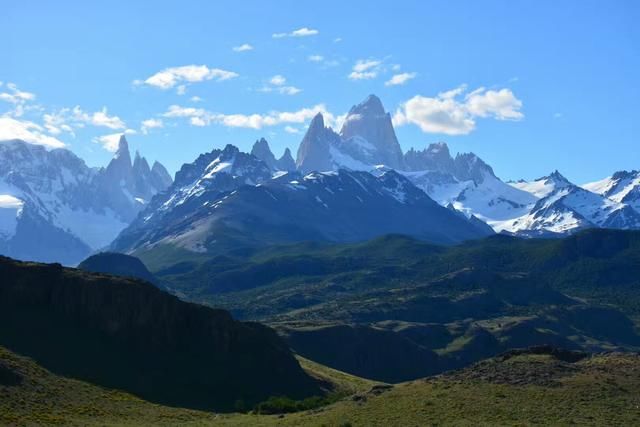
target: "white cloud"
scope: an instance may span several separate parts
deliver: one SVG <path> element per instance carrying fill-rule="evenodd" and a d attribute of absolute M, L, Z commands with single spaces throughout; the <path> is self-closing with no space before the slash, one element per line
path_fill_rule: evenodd
<path fill-rule="evenodd" d="M 333 39 L 334 44 L 335 43 L 338 43 L 342 41 L 342 38 L 341 37 L 337 37 Z"/>
<path fill-rule="evenodd" d="M 19 90 L 16 84 L 10 82 L 6 84 L 7 92 L 0 92 L 0 100 L 3 101 L 8 102 L 14 105 L 13 109 L 6 114 L 15 117 L 21 117 L 26 111 L 33 110 L 38 110 L 42 107 L 35 105 L 27 106 L 28 102 L 32 101 L 36 98 L 35 94 L 28 92 Z"/>
<path fill-rule="evenodd" d="M 362 60 L 357 60 L 352 69 L 352 72 L 348 76 L 349 79 L 356 80 L 363 80 L 376 78 L 378 74 L 382 65 L 382 61 L 373 59 L 364 60 L 360 59 Z"/>
<path fill-rule="evenodd" d="M 311 55 L 307 57 L 308 61 L 313 62 L 322 62 L 324 59 L 325 58 L 321 55 L 317 55 Z"/>
<path fill-rule="evenodd" d="M 56 138 L 45 134 L 43 127 L 29 121 L 18 120 L 10 117 L 5 116 L 0 118 L 0 141 L 3 140 L 20 139 L 32 144 L 44 146 L 50 148 L 61 148 L 66 147 L 64 143 Z"/>
<path fill-rule="evenodd" d="M 120 137 L 124 134 L 136 134 L 137 132 L 131 129 L 127 129 L 123 132 L 105 135 L 93 138 L 93 142 L 101 145 L 106 150 L 110 152 L 116 152 L 118 149 Z"/>
<path fill-rule="evenodd" d="M 0 93 L 0 100 L 1 100 L 15 104 L 21 104 L 35 99 L 35 94 L 28 92 L 19 90 L 17 86 L 13 83 L 7 83 L 6 87 L 10 91 L 8 92 Z"/>
<path fill-rule="evenodd" d="M 274 75 L 269 81 L 272 85 L 279 86 L 284 85 L 286 82 L 286 78 L 281 75 Z"/>
<path fill-rule="evenodd" d="M 210 68 L 205 65 L 186 65 L 186 66 L 167 68 L 157 73 L 146 79 L 143 83 L 152 86 L 162 89 L 167 89 L 172 88 L 181 82 L 190 83 L 200 82 L 208 80 L 222 81 L 238 77 L 238 74 L 234 72 L 216 68 Z"/>
<path fill-rule="evenodd" d="M 48 132 L 54 135 L 57 135 L 63 132 L 67 132 L 75 137 L 74 128 L 82 128 L 88 125 L 99 127 L 104 127 L 115 130 L 120 130 L 126 128 L 124 121 L 117 116 L 113 116 L 109 115 L 107 108 L 103 107 L 101 111 L 91 112 L 84 112 L 78 105 L 73 108 L 65 108 L 49 113 L 43 115 L 44 125 Z"/>
<path fill-rule="evenodd" d="M 58 113 L 52 113 L 50 114 L 44 114 L 43 117 L 44 122 L 44 126 L 50 134 L 54 135 L 58 135 L 63 132 L 69 133 L 75 137 L 75 134 L 71 126 L 66 123 L 66 119 L 64 114 Z"/>
<path fill-rule="evenodd" d="M 414 72 L 410 73 L 402 73 L 393 75 L 386 83 L 385 81 L 385 86 L 388 86 L 403 85 L 410 80 L 416 77 L 417 74 Z"/>
<path fill-rule="evenodd" d="M 279 93 L 286 95 L 295 95 L 301 92 L 303 90 L 293 86 L 283 86 L 285 87 L 280 87 L 278 90 Z"/>
<path fill-rule="evenodd" d="M 180 95 L 184 95 L 186 92 L 186 85 L 178 85 L 176 89 L 176 94 Z"/>
<path fill-rule="evenodd" d="M 142 121 L 141 125 L 141 132 L 146 135 L 149 131 L 149 129 L 160 128 L 164 126 L 163 120 L 151 118 L 146 120 Z"/>
<path fill-rule="evenodd" d="M 231 49 L 236 52 L 241 52 L 250 51 L 254 49 L 255 48 L 251 45 L 246 43 L 239 46 L 236 46 Z"/>
<path fill-rule="evenodd" d="M 311 36 L 319 34 L 319 31 L 315 29 L 311 29 L 306 27 L 303 27 L 296 30 L 292 31 L 288 33 L 276 33 L 272 34 L 273 39 L 274 38 L 297 37 L 304 37 Z"/>
<path fill-rule="evenodd" d="M 285 132 L 292 134 L 298 134 L 302 132 L 300 130 L 289 125 L 288 125 L 284 127 Z"/>
<path fill-rule="evenodd" d="M 375 68 L 381 65 L 381 61 L 377 60 L 358 60 L 354 66 L 353 67 L 353 71 L 358 72 L 364 72 L 371 69 Z"/>
<path fill-rule="evenodd" d="M 440 133 L 452 135 L 467 135 L 476 128 L 476 118 L 493 118 L 499 120 L 520 120 L 525 116 L 519 111 L 523 102 L 516 98 L 510 89 L 502 89 L 498 91 L 479 88 L 467 94 L 463 98 L 459 99 L 466 91 L 466 86 L 463 86 L 441 93 L 434 97 L 416 96 L 401 104 L 393 118 L 394 125 L 399 126 L 410 124 L 417 125 L 424 133 Z"/>
<path fill-rule="evenodd" d="M 87 121 L 94 126 L 100 126 L 105 127 L 116 130 L 125 128 L 126 126 L 124 122 L 120 118 L 116 116 L 109 116 L 105 106 L 101 111 L 95 112 L 91 115 L 90 120 Z"/>
<path fill-rule="evenodd" d="M 173 105 L 169 107 L 168 111 L 163 114 L 163 117 L 170 118 L 187 118 L 192 126 L 204 126 L 217 124 L 228 127 L 232 127 L 258 129 L 285 124 L 302 124 L 314 117 L 319 112 L 323 114 L 326 123 L 330 124 L 335 122 L 334 116 L 328 112 L 323 104 L 319 104 L 309 108 L 303 108 L 299 110 L 291 112 L 283 112 L 273 111 L 266 114 L 227 114 L 211 112 L 201 108 L 188 107 L 184 107 L 177 105 Z"/>
<path fill-rule="evenodd" d="M 510 89 L 503 88 L 497 91 L 493 90 L 483 91 L 475 91 L 465 97 L 467 107 L 470 113 L 476 116 L 483 117 L 493 117 L 499 120 L 519 120 L 523 118 L 523 114 L 519 111 L 522 106 L 522 101 L 516 98 Z"/>
<path fill-rule="evenodd" d="M 189 99 L 193 102 L 200 102 L 204 100 L 201 97 L 197 96 L 193 96 Z"/>
<path fill-rule="evenodd" d="M 285 86 L 286 80 L 285 76 L 279 75 L 275 75 L 268 81 L 271 86 L 267 85 L 257 90 L 261 92 L 265 92 L 267 93 L 271 92 L 275 92 L 286 95 L 295 95 L 301 92 L 302 90 L 294 86 Z"/>

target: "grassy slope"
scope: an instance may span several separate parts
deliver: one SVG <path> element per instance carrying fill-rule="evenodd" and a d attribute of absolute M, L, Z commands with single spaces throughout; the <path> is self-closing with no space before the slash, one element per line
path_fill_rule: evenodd
<path fill-rule="evenodd" d="M 362 391 L 369 389 L 370 383 L 303 360 L 302 364 L 316 374 L 338 382 L 342 387 L 351 388 L 356 394 L 328 407 L 280 417 L 236 414 L 220 415 L 154 405 L 122 392 L 107 390 L 78 381 L 55 376 L 30 361 L 0 348 L 0 424 L 84 425 L 327 425 L 380 426 L 445 424 L 466 425 L 528 425 L 532 424 L 557 425 L 637 425 L 640 421 L 640 359 L 639 355 L 619 354 L 601 355 L 572 364 L 560 363 L 548 356 L 520 355 L 505 361 L 492 360 L 484 363 L 481 378 L 473 368 L 450 375 L 401 384 L 380 393 Z M 22 375 L 22 384 L 7 386 L 7 370 Z M 540 377 L 550 378 L 551 384 L 538 384 Z"/>
<path fill-rule="evenodd" d="M 355 295 L 364 289 L 382 288 L 417 285 L 449 273 L 469 268 L 497 273 L 526 273 L 562 292 L 594 302 L 614 305 L 632 317 L 640 318 L 640 232 L 596 229 L 588 230 L 562 240 L 527 240 L 497 236 L 452 247 L 438 247 L 403 236 L 386 236 L 363 243 L 331 245 L 303 243 L 269 248 L 244 254 L 234 253 L 224 257 L 203 258 L 203 254 L 191 254 L 193 262 L 183 262 L 174 268 L 153 258 L 154 252 L 146 254 L 145 262 L 151 261 L 151 268 L 178 294 L 193 300 L 231 309 L 235 314 L 248 319 L 266 319 L 292 309 L 308 307 L 319 302 L 334 301 L 336 296 Z M 185 250 L 180 260 L 190 258 Z"/>

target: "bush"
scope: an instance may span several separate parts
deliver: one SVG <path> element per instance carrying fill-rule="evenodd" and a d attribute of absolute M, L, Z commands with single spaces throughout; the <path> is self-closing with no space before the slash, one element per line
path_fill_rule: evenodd
<path fill-rule="evenodd" d="M 274 396 L 265 401 L 258 404 L 254 409 L 254 413 L 267 415 L 274 414 L 282 414 L 303 411 L 313 409 L 333 403 L 340 399 L 343 396 L 340 394 L 332 394 L 325 396 L 314 396 L 298 401 L 282 396 Z"/>

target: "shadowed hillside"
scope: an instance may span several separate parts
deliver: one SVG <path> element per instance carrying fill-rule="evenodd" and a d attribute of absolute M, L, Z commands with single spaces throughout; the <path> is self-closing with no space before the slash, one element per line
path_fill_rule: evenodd
<path fill-rule="evenodd" d="M 251 405 L 274 395 L 283 395 L 298 398 L 321 393 L 314 381 L 305 374 L 285 344 L 271 329 L 256 323 L 244 323 L 233 320 L 228 312 L 183 302 L 143 281 L 88 273 L 59 266 L 17 262 L 6 258 L 0 259 L 0 344 L 18 353 L 29 356 L 54 373 L 84 380 L 107 387 L 125 390 L 148 400 L 173 406 L 225 410 L 232 409 L 236 404 Z"/>

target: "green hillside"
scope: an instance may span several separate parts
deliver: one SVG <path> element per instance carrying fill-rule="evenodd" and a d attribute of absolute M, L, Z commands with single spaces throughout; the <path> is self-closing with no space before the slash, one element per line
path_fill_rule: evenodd
<path fill-rule="evenodd" d="M 152 404 L 126 393 L 107 389 L 55 375 L 30 360 L 0 347 L 0 425 L 126 425 L 301 426 L 479 425 L 636 425 L 640 420 L 640 355 L 615 353 L 590 356 L 578 353 L 540 351 L 508 354 L 450 374 L 391 386 L 375 385 L 314 364 L 307 367 L 312 374 L 323 375 L 326 380 L 351 387 L 352 391 L 338 402 L 319 409 L 284 415 L 216 414 Z"/>

